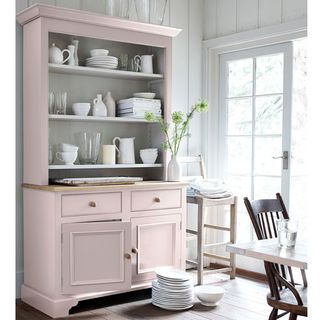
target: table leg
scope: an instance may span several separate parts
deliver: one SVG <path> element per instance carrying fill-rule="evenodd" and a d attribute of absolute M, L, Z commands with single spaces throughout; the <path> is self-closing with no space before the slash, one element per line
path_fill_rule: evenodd
<path fill-rule="evenodd" d="M 236 228 L 237 220 L 236 222 L 237 203 L 237 199 L 235 196 L 235 202 L 230 207 L 230 241 L 233 245 L 236 241 Z M 235 259 L 235 255 L 234 253 L 230 253 L 230 266 L 232 269 L 230 273 L 230 279 L 235 279 L 236 268 Z"/>
<path fill-rule="evenodd" d="M 197 280 L 199 286 L 203 283 L 203 261 L 204 241 L 204 213 L 205 209 L 202 202 L 198 205 L 198 231 L 197 243 L 198 241 L 197 250 L 197 263 L 198 261 L 197 270 Z"/>

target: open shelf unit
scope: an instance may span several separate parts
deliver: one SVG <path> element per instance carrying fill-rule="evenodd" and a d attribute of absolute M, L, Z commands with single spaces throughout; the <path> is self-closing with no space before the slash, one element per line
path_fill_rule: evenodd
<path fill-rule="evenodd" d="M 106 122 L 127 123 L 154 123 L 156 122 L 151 122 L 146 120 L 142 118 L 117 117 L 101 117 L 87 116 L 67 115 L 62 115 L 50 114 L 48 117 L 50 121 L 68 121 L 99 122 Z"/>
<path fill-rule="evenodd" d="M 103 164 L 83 165 L 76 165 L 78 164 L 72 165 L 49 165 L 49 169 L 52 170 L 75 169 L 73 170 L 84 169 L 119 169 L 124 168 L 128 169 L 141 168 L 159 168 L 163 167 L 163 164 L 159 164 L 158 163 L 154 164 L 123 164 L 107 165 Z"/>
<path fill-rule="evenodd" d="M 49 72 L 56 73 L 65 74 L 82 75 L 87 76 L 106 77 L 114 79 L 140 80 L 149 80 L 147 81 L 155 80 L 159 80 L 165 77 L 161 74 L 149 74 L 140 72 L 136 72 L 128 71 L 97 68 L 82 66 L 74 66 L 55 64 L 49 63 Z"/>

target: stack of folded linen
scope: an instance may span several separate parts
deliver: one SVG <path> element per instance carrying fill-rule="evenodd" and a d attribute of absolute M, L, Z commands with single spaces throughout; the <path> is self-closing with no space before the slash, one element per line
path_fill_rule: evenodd
<path fill-rule="evenodd" d="M 161 116 L 161 100 L 159 99 L 132 98 L 131 98 L 127 99 L 125 99 L 117 101 L 117 115 L 120 117 L 125 117 L 144 118 L 146 112 L 150 112 L 156 115 Z"/>
<path fill-rule="evenodd" d="M 226 185 L 224 181 L 217 179 L 209 179 L 197 178 L 190 182 L 189 187 L 187 190 L 187 195 L 189 196 L 198 194 L 208 198 L 215 198 L 215 199 L 228 197 L 232 196 L 232 193 L 228 190 Z"/>

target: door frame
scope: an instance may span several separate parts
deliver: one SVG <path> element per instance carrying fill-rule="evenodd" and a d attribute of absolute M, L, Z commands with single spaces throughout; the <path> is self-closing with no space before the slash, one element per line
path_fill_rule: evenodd
<path fill-rule="evenodd" d="M 225 101 L 227 88 L 227 77 L 226 79 L 227 70 L 225 70 L 228 61 L 237 60 L 254 57 L 254 58 L 265 55 L 270 55 L 278 53 L 283 53 L 283 60 L 284 64 L 283 75 L 283 97 L 282 132 L 281 151 L 288 151 L 289 157 L 288 161 L 289 165 L 287 169 L 281 169 L 281 194 L 286 204 L 289 206 L 290 182 L 290 166 L 291 144 L 291 116 L 293 68 L 293 45 L 291 41 L 277 44 L 262 46 L 254 48 L 241 50 L 229 53 L 219 55 L 219 77 L 220 81 L 219 92 L 219 126 L 218 156 L 217 169 L 224 174 L 224 169 L 223 165 L 226 161 L 225 157 L 226 151 L 225 141 L 224 137 L 226 133 L 226 122 L 227 118 Z M 253 98 L 253 109 L 255 106 L 255 98 Z M 276 154 L 273 156 L 280 156 L 283 154 Z M 252 195 L 248 195 L 251 199 Z M 254 155 L 254 148 L 253 151 L 253 157 Z"/>
<path fill-rule="evenodd" d="M 254 48 L 293 40 L 306 37 L 307 35 L 307 19 L 300 19 L 295 21 L 283 23 L 278 25 L 265 27 L 248 31 L 241 32 L 221 37 L 203 41 L 203 92 L 202 96 L 208 101 L 210 110 L 207 117 L 202 117 L 202 153 L 207 164 L 207 168 L 209 177 L 222 178 L 218 168 L 212 164 L 218 163 L 218 152 L 219 132 L 218 128 L 219 120 L 219 58 L 221 54 L 227 53 L 240 50 Z"/>

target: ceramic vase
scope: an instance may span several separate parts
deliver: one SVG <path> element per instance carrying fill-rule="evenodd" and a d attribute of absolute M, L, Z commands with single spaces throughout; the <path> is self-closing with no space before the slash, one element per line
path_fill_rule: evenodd
<path fill-rule="evenodd" d="M 111 95 L 111 92 L 107 92 L 106 96 L 104 97 L 103 102 L 105 103 L 107 110 L 108 117 L 115 117 L 116 115 L 116 106 L 115 101 Z"/>
<path fill-rule="evenodd" d="M 168 163 L 167 174 L 167 181 L 180 181 L 181 179 L 181 171 L 180 166 L 177 160 L 177 156 L 172 154 L 170 162 Z"/>
<path fill-rule="evenodd" d="M 75 48 L 74 51 L 74 62 L 77 67 L 79 64 L 78 54 L 79 40 L 72 40 L 72 46 L 73 44 Z"/>
<path fill-rule="evenodd" d="M 93 116 L 100 117 L 106 117 L 107 115 L 107 110 L 106 106 L 102 100 L 102 96 L 101 94 L 97 94 L 97 96 L 93 101 Z"/>
<path fill-rule="evenodd" d="M 75 64 L 75 60 L 74 56 L 75 52 L 75 46 L 73 45 L 68 45 L 68 47 L 67 47 L 70 52 L 70 57 L 68 61 L 68 65 L 74 66 Z"/>

